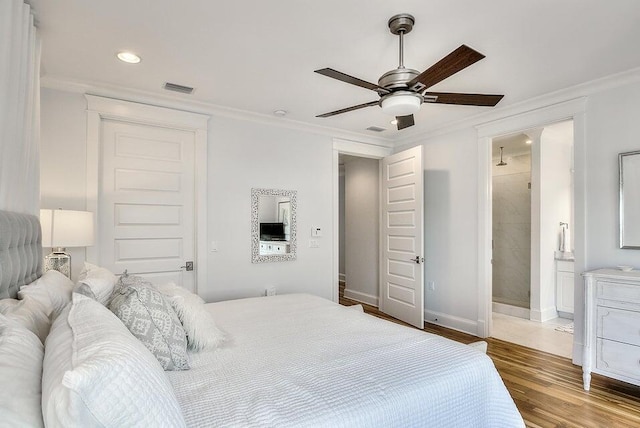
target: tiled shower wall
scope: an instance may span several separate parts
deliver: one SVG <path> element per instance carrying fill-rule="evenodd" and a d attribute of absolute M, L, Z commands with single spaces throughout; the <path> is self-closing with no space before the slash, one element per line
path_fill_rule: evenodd
<path fill-rule="evenodd" d="M 493 216 L 493 301 L 526 308 L 530 306 L 531 242 L 531 193 L 529 186 L 531 179 L 531 154 L 524 154 L 509 158 L 506 166 L 493 166 L 492 170 Z"/>

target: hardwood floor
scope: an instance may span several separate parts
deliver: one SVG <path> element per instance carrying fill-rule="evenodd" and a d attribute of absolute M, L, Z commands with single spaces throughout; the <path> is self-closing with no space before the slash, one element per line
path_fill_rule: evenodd
<path fill-rule="evenodd" d="M 583 391 L 581 367 L 573 365 L 568 359 L 488 337 L 488 349 L 487 353 L 492 359 L 505 384 L 528 427 L 640 427 L 640 388 L 629 384 L 593 374 L 590 392 Z M 424 330 L 463 343 L 470 343 L 481 339 L 475 336 L 431 324 L 425 323 Z M 402 322 L 378 311 L 375 307 L 363 304 L 364 309 L 369 314 L 408 326 Z M 359 303 L 341 297 L 340 303 L 348 306 Z"/>

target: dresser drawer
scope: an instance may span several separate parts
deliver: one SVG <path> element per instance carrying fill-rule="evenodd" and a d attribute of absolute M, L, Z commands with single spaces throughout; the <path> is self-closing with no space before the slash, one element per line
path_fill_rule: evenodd
<path fill-rule="evenodd" d="M 640 346 L 640 313 L 636 312 L 610 308 L 599 306 L 597 309 L 597 337 Z"/>
<path fill-rule="evenodd" d="M 596 345 L 597 347 L 597 357 L 596 366 L 598 369 L 608 373 L 619 375 L 639 381 L 640 381 L 640 347 L 623 343 L 601 339 L 597 339 Z"/>
<path fill-rule="evenodd" d="M 640 286 L 636 285 L 621 283 L 618 282 L 598 280 L 596 286 L 596 297 L 599 299 L 604 299 L 628 303 L 640 304 Z"/>

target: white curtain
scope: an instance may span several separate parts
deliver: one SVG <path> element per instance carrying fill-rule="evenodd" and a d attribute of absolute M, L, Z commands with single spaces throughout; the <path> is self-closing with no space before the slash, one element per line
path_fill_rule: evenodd
<path fill-rule="evenodd" d="M 0 0 L 0 209 L 33 214 L 37 215 L 39 210 L 39 180 L 40 84 L 39 80 L 40 62 L 40 41 L 34 24 L 34 20 L 30 7 L 21 0 Z"/>

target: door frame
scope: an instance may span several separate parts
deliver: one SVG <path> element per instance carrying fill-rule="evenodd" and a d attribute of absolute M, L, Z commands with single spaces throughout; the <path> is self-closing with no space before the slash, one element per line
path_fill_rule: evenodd
<path fill-rule="evenodd" d="M 339 155 L 343 154 L 375 159 L 381 159 L 393 153 L 395 149 L 388 147 L 335 138 L 333 140 L 333 160 L 332 177 L 333 183 L 332 187 L 333 191 L 333 228 L 332 233 L 333 237 L 332 300 L 337 303 L 339 300 Z M 381 210 L 379 209 L 379 216 L 381 216 Z"/>
<path fill-rule="evenodd" d="M 195 148 L 194 177 L 194 245 L 196 266 L 195 291 L 197 293 L 199 286 L 207 282 L 207 219 L 208 215 L 207 180 L 208 159 L 207 154 L 207 135 L 209 115 L 190 112 L 163 107 L 86 94 L 87 104 L 86 206 L 86 209 L 94 213 L 95 227 L 99 222 L 98 202 L 100 171 L 100 142 L 102 130 L 101 122 L 106 119 L 182 130 L 194 133 Z M 98 244 L 86 249 L 86 260 L 96 264 L 100 258 Z"/>
<path fill-rule="evenodd" d="M 489 337 L 491 330 L 492 298 L 492 268 L 491 264 L 492 254 L 491 242 L 492 238 L 491 143 L 494 137 L 520 132 L 524 130 L 542 127 L 549 124 L 566 120 L 573 120 L 574 136 L 574 219 L 575 271 L 579 273 L 585 271 L 586 248 L 586 150 L 585 125 L 586 97 L 576 99 L 490 122 L 477 126 L 478 142 L 478 304 L 478 337 Z M 583 294 L 580 285 L 582 278 L 576 274 L 574 302 L 581 303 Z M 582 337 L 577 335 L 582 332 L 576 331 L 574 338 L 574 357 L 577 349 L 582 349 Z M 575 304 L 575 314 L 577 322 L 583 317 L 583 304 Z"/>

